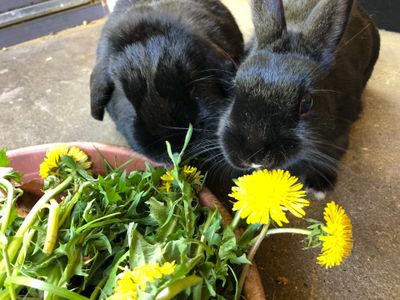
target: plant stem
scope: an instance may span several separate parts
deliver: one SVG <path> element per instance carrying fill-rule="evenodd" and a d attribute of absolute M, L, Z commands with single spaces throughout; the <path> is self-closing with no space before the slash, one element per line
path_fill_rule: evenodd
<path fill-rule="evenodd" d="M 74 249 L 74 255 L 68 255 L 68 260 L 67 265 L 66 265 L 62 275 L 58 282 L 57 286 L 63 286 L 69 283 L 78 262 L 80 261 L 81 257 L 82 243 L 81 245 L 82 240 L 90 233 L 86 233 L 88 234 L 83 235 L 77 242 Z"/>
<path fill-rule="evenodd" d="M 233 230 L 234 232 L 237 227 L 240 220 L 240 216 L 241 210 L 240 210 L 236 212 L 232 221 L 231 226 Z"/>
<path fill-rule="evenodd" d="M 249 261 L 252 261 L 261 243 L 266 236 L 270 235 L 286 233 L 308 235 L 312 232 L 309 230 L 298 228 L 287 228 L 269 229 L 269 223 L 263 226 L 262 230 L 255 240 L 255 242 L 249 252 L 247 257 Z M 241 296 L 241 292 L 243 288 L 245 280 L 250 269 L 250 265 L 244 266 L 244 267 L 239 280 L 239 292 L 236 300 L 239 300 Z"/>
<path fill-rule="evenodd" d="M 55 196 L 61 192 L 66 188 L 67 188 L 72 181 L 74 177 L 74 174 L 70 174 L 63 182 L 53 189 L 46 191 L 46 192 L 38 201 L 31 210 L 20 227 L 15 235 L 16 236 L 23 236 L 36 219 L 37 215 L 42 208 L 50 199 L 55 197 Z"/>
<path fill-rule="evenodd" d="M 47 254 L 51 254 L 53 251 L 57 238 L 58 230 L 59 226 L 59 214 L 60 208 L 58 202 L 51 198 L 50 202 L 48 220 L 48 225 L 43 249 L 43 253 Z"/>
<path fill-rule="evenodd" d="M 54 267 L 51 269 L 47 271 L 49 272 L 46 272 L 46 282 L 53 285 L 58 286 L 62 286 L 57 284 L 60 278 L 61 274 L 60 270 L 62 270 L 62 268 Z M 58 300 L 61 298 L 60 297 L 47 291 L 43 291 L 43 299 L 41 300 Z"/>
<path fill-rule="evenodd" d="M 212 221 L 217 213 L 218 212 L 217 208 L 212 214 L 208 215 L 207 219 L 204 225 L 203 232 L 203 233 L 206 232 L 210 226 Z M 202 255 L 202 251 L 204 250 L 202 244 L 205 240 L 205 238 L 204 234 L 202 234 L 200 238 L 200 243 L 199 243 L 197 248 L 195 257 Z"/>
<path fill-rule="evenodd" d="M 310 235 L 311 233 L 311 231 L 306 229 L 296 228 L 278 228 L 276 229 L 271 229 L 267 231 L 266 236 L 278 234 L 287 233 L 297 234 L 306 235 Z"/>
<path fill-rule="evenodd" d="M 203 286 L 202 284 L 198 284 L 193 287 L 193 300 L 201 300 L 202 298 L 202 290 Z"/>
<path fill-rule="evenodd" d="M 11 272 L 10 263 L 9 259 L 8 254 L 5 248 L 2 249 L 3 260 L 5 264 L 6 271 L 7 277 L 11 277 Z M 16 296 L 14 287 L 15 286 L 11 283 L 6 284 L 8 285 L 7 289 L 8 289 L 11 300 L 16 300 Z"/>
<path fill-rule="evenodd" d="M 17 258 L 15 262 L 14 267 L 12 274 L 12 276 L 17 276 L 19 272 L 19 268 L 21 267 L 24 262 L 28 252 L 29 246 L 30 243 L 36 231 L 34 229 L 30 229 L 25 235 L 23 239 L 23 242 L 22 247 L 19 252 Z"/>
<path fill-rule="evenodd" d="M 7 253 L 11 264 L 13 263 L 16 256 L 20 248 L 25 234 L 36 220 L 38 214 L 43 207 L 50 199 L 54 197 L 68 187 L 72 181 L 75 175 L 75 172 L 66 178 L 63 182 L 56 187 L 50 190 L 46 191 L 44 195 L 39 199 L 26 217 L 14 236 L 12 240 L 7 248 Z M 5 276 L 5 265 L 4 260 L 0 262 L 0 286 L 4 284 Z"/>
<path fill-rule="evenodd" d="M 94 300 L 98 299 L 99 293 L 100 295 L 101 290 L 105 284 L 107 280 L 107 277 L 103 277 L 100 282 L 99 282 L 90 296 L 89 300 Z"/>
<path fill-rule="evenodd" d="M 14 188 L 10 182 L 4 178 L 0 178 L 0 187 L 6 191 L 7 197 L 6 203 L 1 221 L 1 226 L 0 233 L 3 238 L 7 241 L 5 234 L 8 227 L 13 206 L 14 206 Z M 2 261 L 5 267 L 6 274 L 9 278 L 11 275 L 11 267 L 8 253 L 7 252 L 7 244 L 2 246 L 2 253 L 3 259 Z M 9 296 L 10 296 L 12 300 L 16 300 L 16 295 L 14 285 L 10 283 L 7 288 L 9 292 Z"/>
<path fill-rule="evenodd" d="M 72 209 L 81 196 L 82 193 L 84 188 L 88 185 L 90 184 L 90 182 L 86 182 L 82 184 L 81 184 L 77 192 L 65 205 L 65 210 L 64 208 L 61 212 L 61 216 L 58 226 L 60 229 L 61 227 L 69 216 L 70 216 L 71 212 Z"/>
<path fill-rule="evenodd" d="M 262 242 L 265 237 L 269 227 L 269 223 L 268 223 L 263 226 L 263 227 L 256 240 L 249 252 L 247 256 L 247 259 L 251 262 L 252 262 L 256 253 Z M 236 300 L 239 300 L 241 296 L 241 292 L 242 292 L 245 280 L 250 269 L 251 265 L 248 264 L 244 266 L 239 280 L 239 284 L 237 296 Z"/>
<path fill-rule="evenodd" d="M 14 202 L 14 188 L 11 183 L 7 180 L 2 178 L 0 178 L 0 187 L 2 187 L 6 190 L 7 194 L 7 198 L 6 203 L 4 210 L 3 215 L 1 222 L 1 227 L 0 231 L 2 235 L 5 233 L 8 227 L 13 206 Z"/>

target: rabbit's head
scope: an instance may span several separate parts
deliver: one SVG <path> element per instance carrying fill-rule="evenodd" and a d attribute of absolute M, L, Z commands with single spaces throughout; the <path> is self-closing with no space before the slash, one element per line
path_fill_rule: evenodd
<path fill-rule="evenodd" d="M 165 153 L 165 139 L 169 140 L 173 146 L 180 147 L 183 143 L 187 127 L 190 122 L 195 126 L 202 127 L 199 123 L 216 113 L 222 107 L 226 107 L 227 92 L 234 76 L 235 65 L 230 56 L 210 40 L 194 34 L 182 26 L 176 23 L 171 24 L 168 19 L 159 24 L 155 20 L 145 21 L 124 18 L 109 30 L 109 47 L 112 51 L 107 58 L 107 62 L 99 61 L 92 75 L 91 91 L 92 95 L 92 115 L 99 120 L 103 117 L 104 108 L 114 89 L 121 90 L 134 108 L 135 115 L 133 119 L 132 130 L 133 139 L 136 143 L 136 150 L 144 153 L 154 160 L 160 160 L 160 156 Z M 109 89 L 102 89 L 105 85 Z M 108 81 L 108 85 L 103 84 Z"/>
<path fill-rule="evenodd" d="M 290 24 L 286 22 L 282 0 L 253 0 L 253 19 L 255 27 L 255 47 L 240 67 L 237 73 L 234 84 L 235 98 L 220 121 L 218 135 L 226 159 L 234 167 L 240 169 L 249 169 L 263 166 L 269 168 L 286 167 L 301 159 L 312 141 L 312 133 L 325 132 L 334 125 L 335 108 L 334 97 L 325 94 L 322 96 L 314 91 L 322 88 L 324 80 L 335 66 L 335 54 L 348 22 L 353 3 L 351 0 L 321 0 L 306 13 L 301 24 Z"/>

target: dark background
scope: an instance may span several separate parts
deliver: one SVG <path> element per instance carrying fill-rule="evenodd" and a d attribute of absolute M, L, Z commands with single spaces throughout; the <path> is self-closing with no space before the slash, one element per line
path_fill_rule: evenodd
<path fill-rule="evenodd" d="M 400 0 L 359 0 L 358 2 L 365 8 L 374 19 L 376 23 L 379 28 L 391 31 L 395 31 L 400 32 Z"/>

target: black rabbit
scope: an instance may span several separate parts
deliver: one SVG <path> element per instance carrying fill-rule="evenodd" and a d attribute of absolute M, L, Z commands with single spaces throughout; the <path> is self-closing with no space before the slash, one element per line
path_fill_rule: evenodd
<path fill-rule="evenodd" d="M 254 46 L 249 55 L 238 69 L 234 84 L 235 97 L 220 121 L 218 132 L 220 144 L 225 158 L 232 168 L 246 172 L 259 168 L 284 168 L 299 176 L 308 188 L 313 190 L 317 196 L 323 197 L 325 191 L 332 187 L 336 180 L 338 161 L 347 149 L 350 125 L 359 117 L 361 109 L 361 94 L 371 74 L 379 54 L 380 42 L 379 34 L 372 20 L 356 2 L 351 0 L 253 0 L 253 20 L 255 28 Z"/>
<path fill-rule="evenodd" d="M 189 122 L 195 127 L 192 144 L 201 144 L 202 137 L 211 131 L 215 132 L 218 125 L 217 118 L 220 110 L 226 107 L 229 96 L 230 85 L 235 74 L 236 66 L 242 58 L 244 50 L 243 39 L 235 20 L 227 8 L 218 0 L 119 0 L 102 31 L 97 51 L 97 63 L 91 75 L 91 112 L 94 119 L 102 120 L 106 108 L 111 117 L 132 148 L 155 161 L 162 162 L 167 160 L 165 140 L 170 140 L 175 152 L 182 146 Z"/>

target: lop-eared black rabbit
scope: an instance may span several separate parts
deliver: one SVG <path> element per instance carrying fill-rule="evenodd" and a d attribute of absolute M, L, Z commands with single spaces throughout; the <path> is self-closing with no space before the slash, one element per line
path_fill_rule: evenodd
<path fill-rule="evenodd" d="M 90 82 L 91 96 L 91 112 L 94 119 L 102 120 L 106 108 L 111 117 L 132 148 L 155 161 L 162 162 L 167 160 L 165 140 L 169 140 L 176 152 L 182 146 L 189 122 L 195 128 L 192 140 L 194 144 L 201 139 L 202 133 L 206 133 L 217 126 L 216 118 L 220 110 L 226 106 L 231 83 L 238 63 L 242 58 L 244 50 L 243 39 L 235 20 L 227 8 L 218 0 L 119 0 L 102 31 L 97 51 L 97 63 L 92 73 Z"/>
<path fill-rule="evenodd" d="M 334 184 L 337 176 L 337 162 L 347 149 L 350 125 L 357 119 L 361 110 L 361 94 L 371 74 L 379 54 L 380 40 L 378 32 L 372 20 L 356 2 L 351 0 L 253 0 L 253 19 L 255 27 L 254 47 L 237 72 L 234 84 L 235 97 L 219 123 L 219 139 L 227 162 L 237 170 L 248 170 L 260 168 L 284 168 L 299 176 L 308 188 L 312 189 L 320 196 Z"/>

